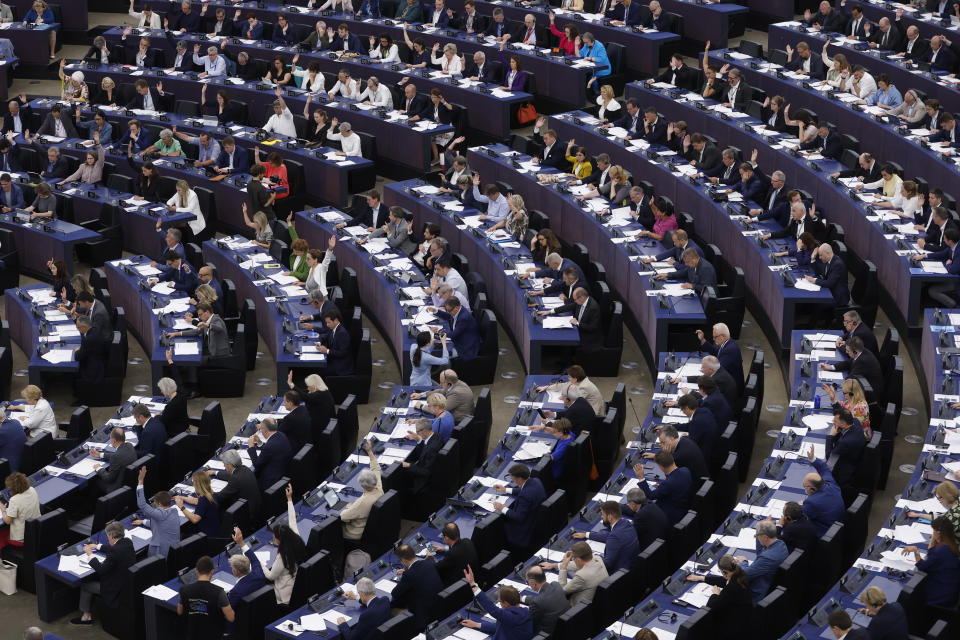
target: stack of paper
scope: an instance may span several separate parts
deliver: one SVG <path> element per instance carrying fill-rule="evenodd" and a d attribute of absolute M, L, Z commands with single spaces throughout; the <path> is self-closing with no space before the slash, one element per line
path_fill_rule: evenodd
<path fill-rule="evenodd" d="M 179 596 L 177 592 L 163 584 L 159 584 L 148 587 L 142 594 L 165 602 L 170 600 L 173 598 Z"/>

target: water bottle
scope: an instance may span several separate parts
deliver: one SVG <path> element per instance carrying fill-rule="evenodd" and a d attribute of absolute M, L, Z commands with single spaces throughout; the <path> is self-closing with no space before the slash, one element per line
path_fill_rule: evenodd
<path fill-rule="evenodd" d="M 820 397 L 822 397 L 818 394 L 815 394 L 814 399 L 814 408 L 816 409 L 820 409 Z"/>

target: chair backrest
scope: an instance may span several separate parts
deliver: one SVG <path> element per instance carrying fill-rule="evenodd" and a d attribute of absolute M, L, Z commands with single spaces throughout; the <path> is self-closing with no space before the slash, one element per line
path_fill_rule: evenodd
<path fill-rule="evenodd" d="M 554 640 L 580 640 L 592 637 L 594 628 L 593 604 L 589 602 L 580 602 L 569 609 L 559 616 L 553 636 Z"/>
<path fill-rule="evenodd" d="M 56 456 L 53 445 L 53 437 L 49 432 L 45 432 L 38 436 L 31 438 L 24 444 L 19 467 L 19 471 L 26 475 L 31 475 L 53 461 Z"/>
<path fill-rule="evenodd" d="M 196 533 L 171 545 L 167 554 L 167 577 L 172 578 L 181 570 L 186 569 L 192 571 L 198 559 L 208 553 L 208 542 L 205 533 Z"/>
<path fill-rule="evenodd" d="M 324 593 L 335 586 L 333 567 L 330 562 L 329 555 L 326 551 L 321 551 L 301 563 L 297 569 L 290 601 L 290 607 L 296 608 L 306 604 L 308 597 L 315 593 Z"/>
<path fill-rule="evenodd" d="M 594 610 L 597 628 L 605 628 L 620 617 L 623 612 L 636 600 L 632 591 L 631 577 L 627 569 L 620 569 L 607 577 L 598 585 L 594 599 Z"/>
<path fill-rule="evenodd" d="M 99 498 L 96 503 L 91 528 L 91 533 L 100 532 L 110 521 L 119 520 L 133 512 L 136 508 L 136 499 L 134 490 L 127 486 L 123 486 Z"/>
<path fill-rule="evenodd" d="M 273 586 L 268 583 L 257 590 L 243 597 L 240 602 L 235 612 L 236 617 L 234 623 L 233 640 L 252 640 L 261 638 L 263 634 L 263 629 L 274 617 L 276 610 L 276 601 Z"/>
<path fill-rule="evenodd" d="M 163 445 L 162 468 L 166 480 L 164 484 L 168 486 L 172 486 L 181 480 L 195 468 L 195 447 L 197 436 L 189 431 L 184 431 L 167 440 Z"/>
<path fill-rule="evenodd" d="M 290 475 L 295 494 L 301 495 L 317 485 L 316 463 L 316 454 L 313 444 L 307 443 L 293 456 L 288 466 L 288 474 Z"/>
<path fill-rule="evenodd" d="M 340 433 L 340 460 L 346 459 L 348 455 L 357 448 L 359 428 L 356 403 L 356 396 L 351 394 L 346 397 L 342 403 L 338 406 L 336 414 Z"/>
<path fill-rule="evenodd" d="M 213 451 L 217 450 L 224 444 L 226 435 L 221 405 L 218 401 L 211 402 L 203 409 L 198 427 L 197 435 L 201 437 L 201 445 L 204 451 L 212 455 Z"/>
<path fill-rule="evenodd" d="M 377 557 L 389 550 L 393 542 L 399 537 L 401 516 L 401 495 L 395 490 L 391 489 L 378 498 L 371 508 L 361 540 L 361 547 L 373 557 Z"/>

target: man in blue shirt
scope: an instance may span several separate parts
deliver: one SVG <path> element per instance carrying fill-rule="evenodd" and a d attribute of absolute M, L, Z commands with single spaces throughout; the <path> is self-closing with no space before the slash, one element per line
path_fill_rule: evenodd
<path fill-rule="evenodd" d="M 815 458 L 812 445 L 808 452 L 807 456 L 816 470 L 806 475 L 803 480 L 803 486 L 807 496 L 802 505 L 803 512 L 813 523 L 818 537 L 823 535 L 834 523 L 843 519 L 845 512 L 845 507 L 840 489 L 836 482 L 826 462 Z"/>
<path fill-rule="evenodd" d="M 462 626 L 477 629 L 490 636 L 492 640 L 527 640 L 533 637 L 533 627 L 531 614 L 528 608 L 519 606 L 521 602 L 519 592 L 513 586 L 501 586 L 498 591 L 498 605 L 494 603 L 486 593 L 481 591 L 475 581 L 472 568 L 468 566 L 464 573 L 465 579 L 470 586 L 480 607 L 496 620 L 495 624 L 487 620 L 475 621 L 468 618 L 461 621 Z"/>
<path fill-rule="evenodd" d="M 603 556 L 603 561 L 608 573 L 612 575 L 616 571 L 620 569 L 630 569 L 634 560 L 639 553 L 639 545 L 636 530 L 632 522 L 622 517 L 622 511 L 620 503 L 610 500 L 601 504 L 601 519 L 604 529 L 599 531 L 579 532 L 573 534 L 573 538 L 594 540 L 605 544 Z"/>
<path fill-rule="evenodd" d="M 748 578 L 752 596 L 752 602 L 755 606 L 768 592 L 777 569 L 790 553 L 784 542 L 777 537 L 777 529 L 775 523 L 771 521 L 761 521 L 756 528 L 756 549 L 757 557 L 745 569 Z M 742 565 L 748 561 L 745 556 L 736 556 L 735 559 Z"/>
<path fill-rule="evenodd" d="M 11 471 L 18 471 L 21 458 L 24 446 L 27 440 L 25 431 L 21 424 L 16 420 L 8 419 L 4 410 L 0 407 L 0 458 L 5 458 L 9 462 Z"/>
<path fill-rule="evenodd" d="M 225 76 L 227 72 L 225 58 L 220 56 L 217 46 L 209 46 L 207 50 L 207 56 L 202 58 L 199 54 L 200 48 L 200 44 L 194 44 L 194 50 L 193 61 L 195 65 L 204 66 L 204 71 L 197 75 L 201 78 L 209 77 L 210 78 Z"/>

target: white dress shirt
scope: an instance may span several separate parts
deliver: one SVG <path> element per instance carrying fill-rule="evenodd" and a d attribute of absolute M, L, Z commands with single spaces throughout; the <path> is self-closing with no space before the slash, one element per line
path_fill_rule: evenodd
<path fill-rule="evenodd" d="M 267 123 L 264 127 L 264 131 L 269 132 L 273 132 L 295 138 L 297 134 L 292 113 L 288 107 L 285 107 L 280 115 L 272 114 Z"/>
<path fill-rule="evenodd" d="M 179 192 L 175 192 L 173 196 L 166 202 L 167 205 L 174 206 L 178 212 L 191 212 L 197 217 L 187 223 L 194 235 L 201 233 L 204 229 L 206 225 L 204 216 L 200 208 L 198 197 L 193 189 L 189 189 L 187 193 L 187 204 L 185 208 L 180 205 L 180 197 Z"/>
<path fill-rule="evenodd" d="M 390 46 L 390 48 L 385 56 L 381 55 L 381 50 L 379 46 L 375 46 L 368 51 L 371 59 L 382 59 L 383 62 L 399 62 L 398 46 L 394 44 Z"/>
<path fill-rule="evenodd" d="M 440 66 L 443 73 L 451 75 L 460 75 L 462 72 L 462 61 L 460 57 L 455 55 L 448 59 L 446 55 L 435 57 L 431 56 L 431 62 L 435 65 Z"/>
<path fill-rule="evenodd" d="M 331 90 L 330 93 L 342 95 L 344 97 L 356 100 L 359 98 L 360 92 L 359 82 L 351 77 L 345 84 L 338 80 Z"/>
<path fill-rule="evenodd" d="M 383 84 L 379 84 L 375 90 L 368 86 L 358 98 L 361 102 L 368 99 L 373 105 L 385 107 L 392 110 L 393 108 L 393 101 L 391 91 Z"/>
<path fill-rule="evenodd" d="M 340 141 L 342 150 L 347 156 L 358 157 L 362 157 L 360 137 L 355 133 L 351 131 L 349 136 L 345 136 L 339 133 L 335 133 L 331 130 L 328 130 L 327 137 L 330 140 L 336 140 Z"/>
<path fill-rule="evenodd" d="M 44 398 L 40 398 L 35 406 L 27 406 L 25 412 L 12 413 L 11 416 L 19 420 L 22 426 L 29 431 L 31 438 L 37 437 L 45 432 L 49 432 L 52 437 L 56 438 L 58 434 L 58 427 L 53 410 L 49 402 Z"/>
<path fill-rule="evenodd" d="M 325 78 L 321 72 L 316 73 L 316 74 L 311 82 L 309 78 L 309 71 L 297 68 L 293 70 L 293 75 L 297 77 L 304 78 L 300 87 L 312 93 L 319 93 L 325 91 Z"/>

